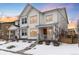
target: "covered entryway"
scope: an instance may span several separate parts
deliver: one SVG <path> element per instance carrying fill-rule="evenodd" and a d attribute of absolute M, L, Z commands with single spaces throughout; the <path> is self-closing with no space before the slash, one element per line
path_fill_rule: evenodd
<path fill-rule="evenodd" d="M 19 36 L 19 32 L 18 27 L 17 27 L 13 25 L 11 25 L 8 30 L 9 30 L 9 38 L 10 40 L 16 37 L 17 37 L 18 40 Z"/>
<path fill-rule="evenodd" d="M 15 30 L 11 31 L 13 30 L 9 30 L 9 39 L 11 39 L 15 37 Z"/>
<path fill-rule="evenodd" d="M 42 34 L 44 39 L 47 39 L 47 33 L 48 35 L 47 30 L 47 28 L 44 28 L 40 30 L 44 30 L 42 31 L 43 33 Z"/>
<path fill-rule="evenodd" d="M 58 24 L 43 24 L 45 25 L 41 25 L 37 26 L 39 30 L 39 39 L 44 40 L 52 40 L 50 41 L 55 40 L 59 40 L 56 38 L 60 37 L 57 35 L 59 34 L 58 31 L 59 30 L 58 27 L 55 26 Z"/>
<path fill-rule="evenodd" d="M 57 23 L 53 23 L 55 24 L 51 24 L 39 25 L 38 27 L 39 31 L 38 40 L 38 44 L 42 44 L 44 41 L 46 45 L 49 45 L 51 41 L 54 45 L 55 46 L 59 46 L 60 44 L 58 40 L 59 40 L 59 39 L 60 30 L 59 32 L 60 28 L 59 28 Z"/>
<path fill-rule="evenodd" d="M 39 35 L 41 40 L 52 40 L 53 38 L 53 28 L 51 27 L 46 27 L 42 28 L 39 28 Z"/>

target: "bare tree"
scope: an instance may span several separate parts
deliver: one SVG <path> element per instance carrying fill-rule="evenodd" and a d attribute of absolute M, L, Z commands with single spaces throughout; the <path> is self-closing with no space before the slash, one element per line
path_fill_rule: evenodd
<path fill-rule="evenodd" d="M 79 46 L 79 18 L 77 21 L 77 31 L 78 43 L 78 48 Z"/>

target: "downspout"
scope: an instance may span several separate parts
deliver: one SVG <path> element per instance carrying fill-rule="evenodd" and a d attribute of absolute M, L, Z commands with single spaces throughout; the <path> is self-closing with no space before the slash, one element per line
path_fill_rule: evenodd
<path fill-rule="evenodd" d="M 19 29 L 19 41 L 21 37 L 20 36 L 20 20 L 18 21 Z"/>
<path fill-rule="evenodd" d="M 59 19 L 59 15 L 57 11 L 57 21 L 58 33 L 58 40 L 59 38 L 60 33 L 60 29 L 59 22 L 60 24 Z"/>
<path fill-rule="evenodd" d="M 34 45 L 37 45 L 39 41 L 40 37 L 40 28 L 38 28 L 38 39 L 36 40 L 36 44 Z M 39 14 L 39 24 L 37 25 L 40 25 L 40 11 Z"/>
<path fill-rule="evenodd" d="M 40 28 L 38 28 L 39 32 L 38 31 L 38 35 L 37 44 L 39 42 L 40 36 Z M 40 24 L 40 11 L 39 13 L 39 26 Z"/>

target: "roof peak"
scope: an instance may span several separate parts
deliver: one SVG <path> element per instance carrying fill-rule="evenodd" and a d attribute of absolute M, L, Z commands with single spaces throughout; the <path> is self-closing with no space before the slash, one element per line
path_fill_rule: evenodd
<path fill-rule="evenodd" d="M 40 10 L 35 7 L 30 3 L 26 4 L 29 5 L 41 12 L 43 13 L 46 12 L 59 9 L 66 9 L 66 7 L 62 7 L 54 8 L 43 11 Z"/>

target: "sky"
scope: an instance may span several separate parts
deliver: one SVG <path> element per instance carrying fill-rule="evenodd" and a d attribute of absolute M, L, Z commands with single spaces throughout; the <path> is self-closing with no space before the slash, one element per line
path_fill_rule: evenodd
<path fill-rule="evenodd" d="M 51 10 L 52 9 L 61 8 L 65 7 L 67 12 L 68 19 L 71 20 L 75 21 L 75 20 L 79 19 L 79 4 L 77 3 L 32 3 L 32 7 L 33 6 L 39 10 L 42 11 Z M 26 3 L 0 3 L 0 17 L 5 16 L 16 16 L 21 15 L 19 14 L 23 11 L 24 7 L 28 4 Z"/>

